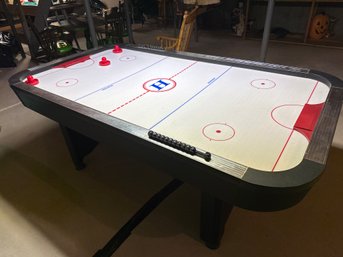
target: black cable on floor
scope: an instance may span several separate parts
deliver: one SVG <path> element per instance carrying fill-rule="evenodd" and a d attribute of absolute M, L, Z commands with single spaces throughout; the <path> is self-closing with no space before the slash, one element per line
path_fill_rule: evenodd
<path fill-rule="evenodd" d="M 174 179 L 148 200 L 135 214 L 109 241 L 103 248 L 97 251 L 97 253 L 92 257 L 111 257 L 113 254 L 130 235 L 132 230 L 137 226 L 165 199 L 183 184 L 181 180 Z"/>

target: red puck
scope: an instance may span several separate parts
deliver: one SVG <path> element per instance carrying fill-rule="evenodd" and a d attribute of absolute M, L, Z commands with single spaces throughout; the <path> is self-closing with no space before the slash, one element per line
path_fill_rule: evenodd
<path fill-rule="evenodd" d="M 107 57 L 102 57 L 101 61 L 99 63 L 100 66 L 106 66 L 110 65 L 110 61 L 105 58 Z"/>
<path fill-rule="evenodd" d="M 113 53 L 121 53 L 123 50 L 117 45 L 115 45 L 113 49 Z"/>
<path fill-rule="evenodd" d="M 27 78 L 25 82 L 26 84 L 31 85 L 33 86 L 38 84 L 39 82 L 39 80 L 35 78 L 31 75 L 27 76 Z"/>

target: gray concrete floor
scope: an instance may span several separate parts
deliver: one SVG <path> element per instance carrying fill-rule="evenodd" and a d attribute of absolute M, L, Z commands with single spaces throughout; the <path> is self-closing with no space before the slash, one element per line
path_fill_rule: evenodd
<path fill-rule="evenodd" d="M 92 256 L 149 197 L 170 179 L 166 174 L 143 163 L 137 163 L 118 149 L 105 145 L 100 145 L 86 159 L 87 168 L 80 172 L 75 171 L 56 123 L 25 108 L 19 101 L 9 87 L 7 81 L 11 75 L 32 65 L 28 57 L 12 69 L 0 69 L 0 257 L 79 257 Z M 179 257 L 185 256 L 282 257 L 343 257 L 343 207 L 342 203 L 343 197 L 343 114 L 341 114 L 325 173 L 301 203 L 286 210 L 267 213 L 250 211 L 238 208 L 234 209 L 227 223 L 221 246 L 218 250 L 208 250 L 199 239 L 199 192 L 196 188 L 186 185 L 170 197 L 150 216 L 139 226 L 117 252 L 115 256 L 138 257 L 148 256 Z M 266 62 L 310 68 L 330 73 L 343 79 L 343 50 L 271 43 Z M 211 32 L 199 31 L 199 42 L 192 41 L 191 51 L 216 55 L 254 60 L 258 60 L 260 42 L 231 37 L 224 31 Z M 159 29 L 153 30 L 146 26 L 134 31 L 136 43 L 151 43 L 155 34 L 171 34 L 172 30 Z"/>

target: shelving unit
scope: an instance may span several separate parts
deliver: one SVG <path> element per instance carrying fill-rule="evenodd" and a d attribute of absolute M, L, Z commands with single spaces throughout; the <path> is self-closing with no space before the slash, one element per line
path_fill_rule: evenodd
<path fill-rule="evenodd" d="M 22 46 L 21 41 L 18 35 L 17 29 L 19 29 L 23 27 L 23 21 L 20 16 L 16 16 L 12 14 L 14 13 L 10 11 L 7 4 L 5 0 L 0 0 L 0 12 L 4 14 L 5 20 L 0 23 L 0 31 L 3 32 L 11 32 L 12 34 L 15 38 L 18 45 L 19 51 L 23 59 L 27 56 L 26 55 Z M 20 4 L 16 7 L 20 8 Z"/>
<path fill-rule="evenodd" d="M 339 40 L 331 38 L 324 38 L 320 40 L 313 40 L 309 39 L 309 33 L 312 19 L 317 13 L 319 6 L 328 5 L 341 4 L 342 9 L 343 11 L 343 0 L 275 0 L 275 7 L 281 4 L 285 5 L 294 6 L 301 4 L 306 7 L 307 7 L 308 11 L 305 15 L 307 16 L 306 23 L 306 27 L 304 32 L 300 34 L 291 33 L 293 35 L 289 38 L 275 39 L 271 39 L 271 41 L 283 42 L 287 43 L 307 45 L 313 45 L 325 47 L 343 48 L 343 39 Z M 252 35 L 247 32 L 249 17 L 254 4 L 263 4 L 267 5 L 268 0 L 246 0 L 245 19 L 245 28 L 243 38 L 259 38 L 255 36 L 257 35 Z"/>
<path fill-rule="evenodd" d="M 32 17 L 36 26 L 44 28 L 45 21 L 44 14 L 47 14 L 49 8 L 51 4 L 51 1 L 40 1 L 39 6 L 22 6 L 19 0 L 1 0 L 1 6 L 6 12 L 10 16 L 9 21 L 12 20 L 15 30 L 15 32 L 11 26 L 13 32 L 16 34 L 15 36 L 19 42 L 27 44 L 30 52 L 31 57 L 34 57 L 37 51 L 38 47 L 38 43 L 27 21 L 27 17 Z"/>

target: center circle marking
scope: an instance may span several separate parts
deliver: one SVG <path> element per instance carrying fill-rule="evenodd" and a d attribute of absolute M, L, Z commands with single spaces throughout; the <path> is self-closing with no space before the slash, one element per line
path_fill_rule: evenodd
<path fill-rule="evenodd" d="M 143 84 L 143 88 L 148 91 L 153 92 L 165 92 L 170 90 L 176 87 L 176 83 L 174 80 L 167 78 L 156 78 L 147 81 Z"/>

